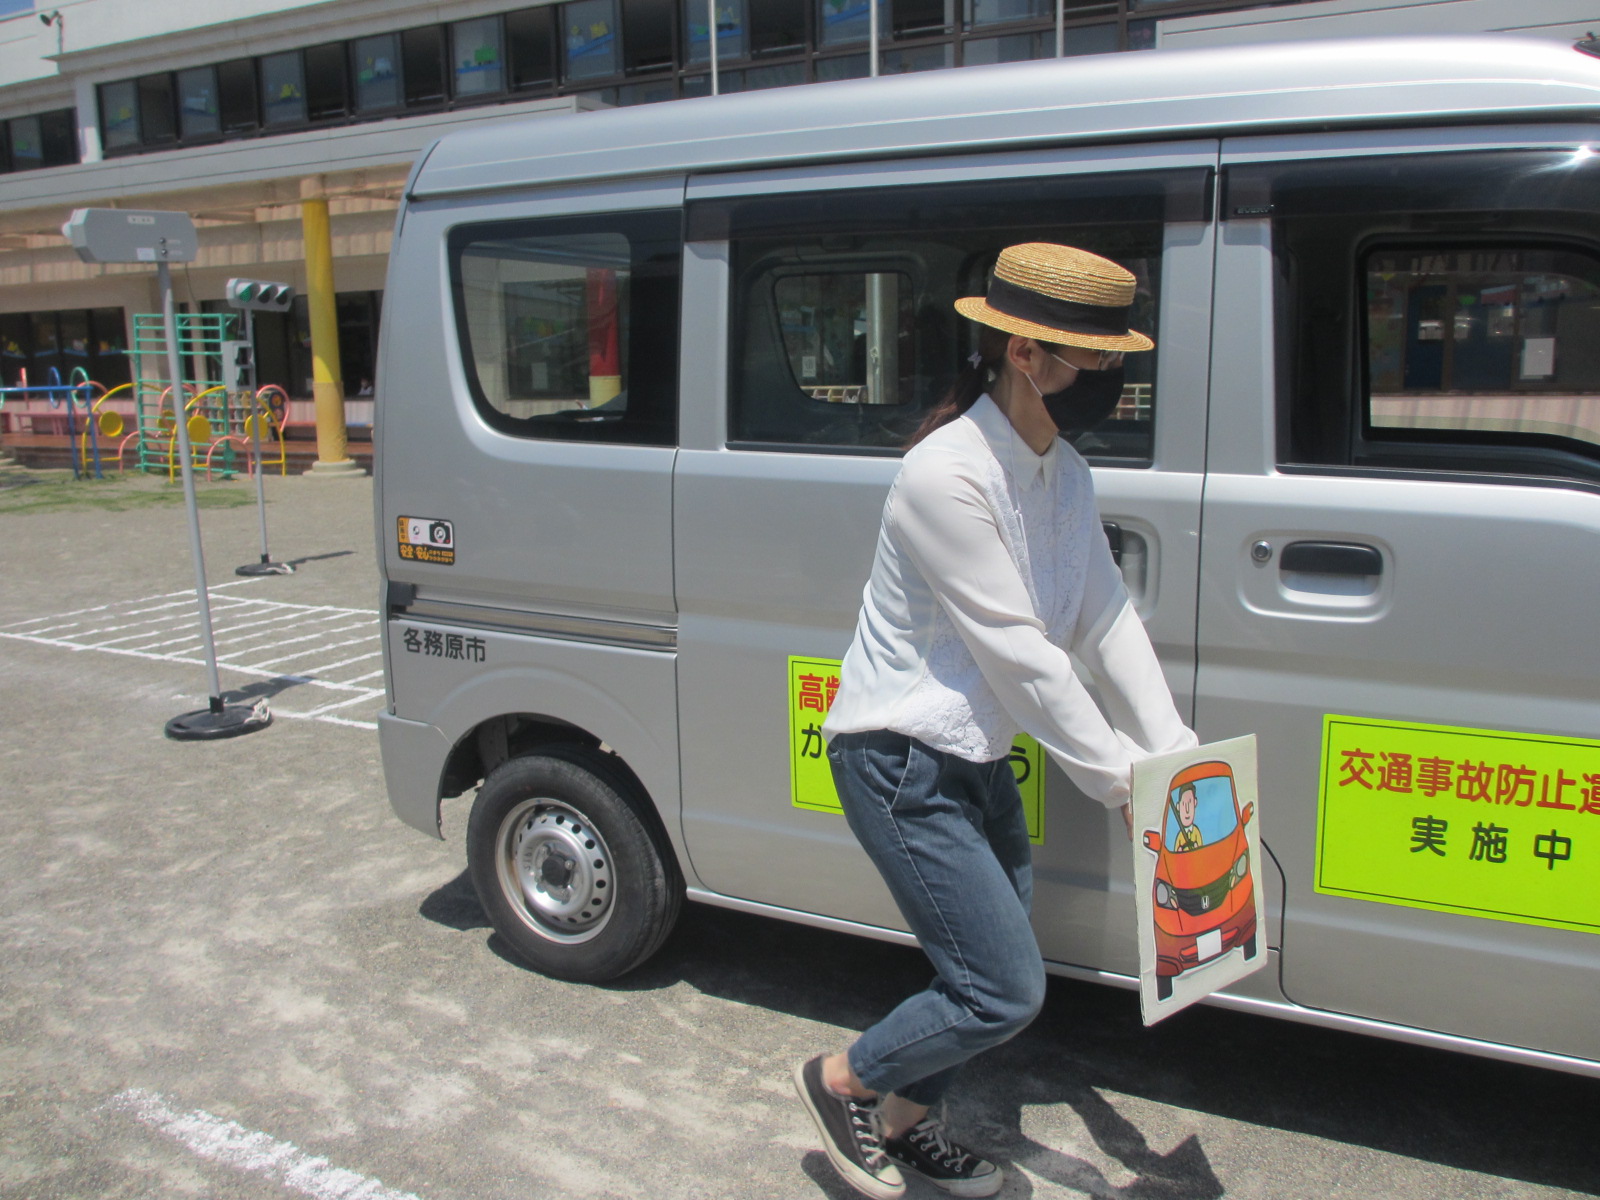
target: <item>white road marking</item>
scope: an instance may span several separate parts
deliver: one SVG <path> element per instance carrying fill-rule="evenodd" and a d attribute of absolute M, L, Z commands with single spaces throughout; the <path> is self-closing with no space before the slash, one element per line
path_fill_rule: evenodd
<path fill-rule="evenodd" d="M 383 673 L 369 669 L 371 660 L 382 655 L 378 614 L 374 611 L 326 605 L 306 605 L 219 591 L 261 581 L 243 580 L 210 588 L 218 669 L 292 685 L 270 701 L 274 716 L 314 720 L 372 730 L 376 721 L 355 719 L 365 713 L 348 713 L 353 706 L 368 705 L 375 717 L 385 692 L 371 683 Z M 175 593 L 139 598 L 0 626 L 0 637 L 79 652 L 91 651 L 185 666 L 203 666 L 193 593 Z M 303 707 L 282 707 L 303 695 L 293 688 L 304 686 Z M 278 669 L 293 661 L 293 669 Z"/>
<path fill-rule="evenodd" d="M 389 1188 L 376 1179 L 332 1165 L 326 1158 L 307 1154 L 291 1143 L 199 1110 L 181 1112 L 172 1108 L 160 1094 L 135 1087 L 110 1098 L 105 1107 L 128 1115 L 170 1137 L 201 1158 L 268 1179 L 316 1200 L 420 1200 L 412 1193 Z"/>

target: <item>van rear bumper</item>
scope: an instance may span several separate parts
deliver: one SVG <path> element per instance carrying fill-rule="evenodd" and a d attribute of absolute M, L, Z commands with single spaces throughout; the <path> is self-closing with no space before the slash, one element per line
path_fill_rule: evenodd
<path fill-rule="evenodd" d="M 442 840 L 439 784 L 452 746 L 443 732 L 430 724 L 402 719 L 387 713 L 380 713 L 378 719 L 381 758 L 390 805 L 397 816 L 407 825 Z"/>

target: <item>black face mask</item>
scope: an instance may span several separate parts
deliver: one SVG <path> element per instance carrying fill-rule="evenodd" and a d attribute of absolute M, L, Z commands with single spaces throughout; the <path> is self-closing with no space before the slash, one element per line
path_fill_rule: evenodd
<path fill-rule="evenodd" d="M 1125 370 L 1121 365 L 1107 370 L 1080 370 L 1072 384 L 1064 389 L 1041 396 L 1048 415 L 1057 426 L 1061 436 L 1067 438 L 1083 433 L 1108 418 L 1117 406 L 1123 391 Z"/>

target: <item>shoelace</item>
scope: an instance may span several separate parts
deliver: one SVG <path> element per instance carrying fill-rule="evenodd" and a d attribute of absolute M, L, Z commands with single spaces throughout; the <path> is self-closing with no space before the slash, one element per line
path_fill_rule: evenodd
<path fill-rule="evenodd" d="M 884 1140 L 881 1107 L 878 1103 L 861 1103 L 850 1099 L 847 1103 L 853 1133 L 864 1162 L 875 1171 L 887 1159 L 883 1147 Z"/>
<path fill-rule="evenodd" d="M 970 1152 L 956 1146 L 950 1141 L 941 1122 L 931 1118 L 925 1118 L 905 1135 L 907 1140 L 952 1172 L 960 1172 L 965 1166 L 968 1159 L 972 1157 Z"/>

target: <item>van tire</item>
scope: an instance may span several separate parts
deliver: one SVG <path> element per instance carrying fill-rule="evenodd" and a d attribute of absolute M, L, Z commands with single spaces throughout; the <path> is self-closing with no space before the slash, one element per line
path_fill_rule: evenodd
<path fill-rule="evenodd" d="M 556 745 L 505 761 L 487 776 L 472 807 L 467 833 L 468 867 L 476 892 L 494 928 L 518 956 L 540 973 L 565 980 L 598 983 L 619 977 L 652 956 L 675 925 L 683 897 L 683 880 L 647 798 L 625 769 L 606 753 L 586 746 Z"/>

